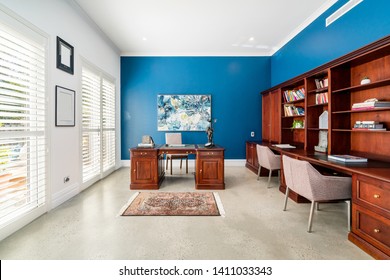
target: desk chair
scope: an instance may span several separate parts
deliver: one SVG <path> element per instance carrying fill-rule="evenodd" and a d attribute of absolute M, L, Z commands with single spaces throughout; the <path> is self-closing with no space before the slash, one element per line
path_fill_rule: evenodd
<path fill-rule="evenodd" d="M 352 190 L 351 182 L 352 182 L 350 177 L 327 176 L 323 175 L 318 171 L 307 161 L 294 159 L 284 155 L 282 156 L 283 163 L 283 171 L 287 186 L 286 189 L 284 207 L 283 211 L 285 211 L 287 206 L 288 196 L 290 189 L 302 196 L 311 201 L 311 207 L 307 231 L 311 233 L 313 215 L 315 206 L 316 204 L 318 208 L 318 203 L 322 201 L 347 201 L 348 207 L 348 230 L 350 230 L 350 210 L 351 188 Z"/>
<path fill-rule="evenodd" d="M 263 167 L 269 170 L 268 185 L 267 184 L 268 189 L 270 187 L 270 183 L 272 172 L 272 171 L 276 170 L 280 171 L 281 165 L 281 159 L 280 155 L 278 155 L 274 154 L 270 148 L 268 147 L 257 144 L 256 146 L 257 148 L 257 153 L 259 165 L 257 180 L 259 180 L 261 168 Z"/>
<path fill-rule="evenodd" d="M 188 175 L 188 155 L 186 154 L 167 154 L 166 157 L 166 171 L 168 168 L 168 163 L 170 160 L 170 173 L 172 176 L 172 160 L 175 159 L 180 159 L 180 169 L 182 169 L 182 160 L 185 159 L 186 159 L 186 172 Z M 166 133 L 165 136 L 166 140 L 166 144 L 182 144 L 182 137 L 181 133 Z"/>

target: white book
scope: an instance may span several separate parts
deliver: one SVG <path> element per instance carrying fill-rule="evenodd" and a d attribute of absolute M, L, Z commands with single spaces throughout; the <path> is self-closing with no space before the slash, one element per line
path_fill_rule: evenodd
<path fill-rule="evenodd" d="M 360 157 L 349 155 L 328 155 L 328 159 L 344 162 L 350 163 L 367 162 L 367 158 Z"/>

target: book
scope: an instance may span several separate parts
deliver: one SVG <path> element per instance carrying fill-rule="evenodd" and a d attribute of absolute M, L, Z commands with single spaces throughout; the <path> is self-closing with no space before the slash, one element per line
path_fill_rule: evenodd
<path fill-rule="evenodd" d="M 274 144 L 273 146 L 280 148 L 296 148 L 296 147 L 289 144 Z"/>
<path fill-rule="evenodd" d="M 139 142 L 138 147 L 150 147 L 152 148 L 156 145 L 154 143 L 140 143 Z"/>
<path fill-rule="evenodd" d="M 344 162 L 349 163 L 367 162 L 367 158 L 360 157 L 349 155 L 328 155 L 328 159 Z"/>
<path fill-rule="evenodd" d="M 355 103 L 352 105 L 352 109 L 365 108 L 363 109 L 377 108 L 386 107 L 390 107 L 390 102 L 388 101 L 365 101 L 367 102 Z"/>

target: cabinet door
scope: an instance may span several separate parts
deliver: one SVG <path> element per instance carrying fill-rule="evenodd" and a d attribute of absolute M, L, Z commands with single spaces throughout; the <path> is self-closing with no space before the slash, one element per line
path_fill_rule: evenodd
<path fill-rule="evenodd" d="M 262 95 L 262 140 L 265 141 L 270 141 L 271 139 L 271 113 L 272 109 L 271 98 L 271 93 L 267 93 Z"/>
<path fill-rule="evenodd" d="M 152 158 L 134 158 L 132 161 L 132 182 L 135 183 L 154 183 L 157 181 L 156 174 L 156 167 L 155 160 Z"/>
<path fill-rule="evenodd" d="M 281 93 L 280 88 L 276 90 L 271 92 L 271 97 L 270 118 L 270 140 L 271 142 L 280 143 L 281 127 Z"/>
<path fill-rule="evenodd" d="M 198 153 L 196 161 L 196 189 L 224 189 L 224 160 L 223 151 L 212 151 L 208 152 L 202 151 Z"/>

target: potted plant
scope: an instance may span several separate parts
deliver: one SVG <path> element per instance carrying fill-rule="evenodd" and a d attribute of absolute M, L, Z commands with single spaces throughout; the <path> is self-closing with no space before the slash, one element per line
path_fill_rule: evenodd
<path fill-rule="evenodd" d="M 372 81 L 368 78 L 370 77 L 364 76 L 362 80 L 361 81 L 361 85 L 368 84 Z"/>

